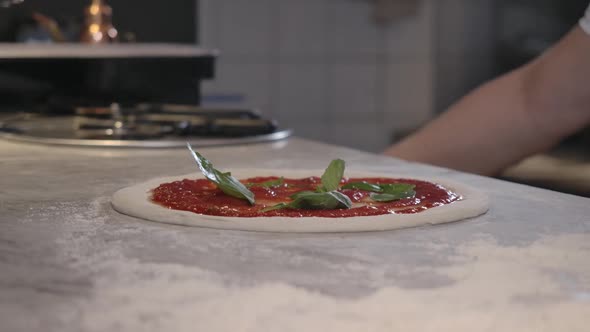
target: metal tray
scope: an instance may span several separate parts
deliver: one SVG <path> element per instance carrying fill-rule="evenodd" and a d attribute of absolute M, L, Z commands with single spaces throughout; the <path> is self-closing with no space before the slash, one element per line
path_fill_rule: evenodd
<path fill-rule="evenodd" d="M 80 138 L 74 123 L 76 117 L 66 116 L 59 116 L 51 117 L 26 114 L 20 114 L 0 122 L 0 138 L 23 142 L 43 144 L 86 147 L 110 147 L 133 148 L 162 148 L 185 147 L 187 142 L 199 147 L 260 143 L 285 139 L 292 135 L 292 129 L 281 129 L 269 134 L 238 137 L 220 137 L 163 135 L 157 138 L 135 139 L 96 139 Z"/>

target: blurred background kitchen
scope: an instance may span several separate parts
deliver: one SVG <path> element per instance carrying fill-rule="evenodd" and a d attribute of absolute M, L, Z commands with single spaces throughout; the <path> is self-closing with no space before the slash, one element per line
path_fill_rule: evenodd
<path fill-rule="evenodd" d="M 155 76 L 142 76 L 143 85 L 134 85 L 137 98 L 124 101 L 125 88 L 117 93 L 81 94 L 99 104 L 137 102 L 194 104 L 209 109 L 256 110 L 266 126 L 259 134 L 263 135 L 289 128 L 298 136 L 377 153 L 427 122 L 477 85 L 530 60 L 551 45 L 577 22 L 588 4 L 587 0 L 232 0 L 177 0 L 168 2 L 131 0 L 109 0 L 114 37 L 106 29 L 100 42 L 88 37 L 90 0 L 0 0 L 0 42 L 0 53 L 16 43 L 58 44 L 62 42 L 109 43 L 136 45 L 148 43 L 175 43 L 168 47 L 179 48 L 180 44 L 199 45 L 204 52 L 188 52 L 201 60 L 185 65 L 174 65 L 175 55 L 168 59 L 168 66 L 149 65 Z M 555 152 L 532 158 L 505 173 L 505 178 L 583 195 L 590 195 L 590 137 L 585 129 L 564 142 Z M 56 96 L 36 95 L 36 103 L 28 103 L 8 90 L 16 86 L 10 80 L 28 85 L 17 70 L 7 70 L 6 63 L 0 67 L 0 107 L 4 113 L 15 111 L 16 104 L 28 111 L 36 110 L 49 99 L 54 102 Z M 57 104 L 71 101 L 72 96 L 59 96 Z M 75 100 L 76 105 L 95 106 L 85 100 Z M 158 84 L 148 77 L 169 77 Z M 187 71 L 196 77 L 190 84 Z M 94 1 L 102 6 L 108 6 L 104 1 Z"/>

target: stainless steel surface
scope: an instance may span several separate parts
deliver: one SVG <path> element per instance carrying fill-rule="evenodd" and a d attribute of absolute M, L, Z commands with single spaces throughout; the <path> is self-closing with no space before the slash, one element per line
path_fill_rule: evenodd
<path fill-rule="evenodd" d="M 159 57 L 164 58 L 216 56 L 220 53 L 213 49 L 207 49 L 197 46 L 185 44 L 147 43 L 119 44 L 109 44 L 97 46 L 73 43 L 47 44 L 0 43 L 0 59 L 53 59 L 57 58 L 62 59 L 74 59 L 78 58 L 91 59 L 130 58 Z"/>
<path fill-rule="evenodd" d="M 112 147 L 145 148 L 160 148 L 185 147 L 187 142 L 199 147 L 260 143 L 285 139 L 292 135 L 292 130 L 288 129 L 278 130 L 267 134 L 233 137 L 177 135 L 171 125 L 152 122 L 131 122 L 109 119 L 74 116 L 54 116 L 50 117 L 27 114 L 23 114 L 0 121 L 0 138 L 23 142 L 56 145 L 95 147 L 106 146 Z M 193 125 L 198 124 L 194 117 L 187 116 L 186 121 Z M 178 115 L 169 115 L 173 117 Z"/>
<path fill-rule="evenodd" d="M 490 212 L 478 218 L 457 223 L 385 232 L 350 234 L 276 234 L 195 228 L 153 223 L 115 213 L 109 203 L 114 191 L 155 177 L 193 173 L 196 167 L 185 149 L 164 150 L 51 147 L 0 141 L 0 330 L 13 332 L 60 331 L 316 331 L 527 331 L 587 332 L 590 307 L 590 199 L 583 198 L 384 157 L 335 146 L 293 138 L 273 143 L 201 149 L 220 169 L 252 168 L 323 169 L 332 158 L 343 158 L 350 169 L 395 175 L 445 178 L 470 185 L 484 191 L 491 199 Z"/>
<path fill-rule="evenodd" d="M 187 142 L 196 147 L 205 147 L 246 144 L 261 143 L 286 139 L 292 135 L 292 130 L 286 129 L 269 134 L 256 136 L 235 138 L 192 138 L 181 139 L 177 138 L 173 139 L 149 140 L 101 140 L 79 139 L 55 138 L 46 138 L 8 133 L 0 133 L 0 137 L 10 140 L 21 142 L 42 144 L 89 147 L 110 147 L 133 148 L 167 148 L 186 147 Z"/>

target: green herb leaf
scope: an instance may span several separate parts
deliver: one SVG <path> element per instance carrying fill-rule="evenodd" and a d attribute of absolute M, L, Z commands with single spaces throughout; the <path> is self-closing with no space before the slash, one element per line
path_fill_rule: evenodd
<path fill-rule="evenodd" d="M 318 192 L 328 192 L 337 190 L 344 173 L 345 166 L 345 162 L 340 159 L 336 159 L 331 161 L 331 162 L 321 177 L 321 185 L 317 189 Z"/>
<path fill-rule="evenodd" d="M 289 207 L 287 203 L 279 203 L 277 204 L 269 207 L 263 208 L 265 209 L 260 210 L 260 212 L 266 212 L 280 209 Z"/>
<path fill-rule="evenodd" d="M 414 191 L 415 185 L 411 184 L 397 183 L 395 184 L 385 184 L 379 185 L 383 191 L 380 193 L 374 193 L 370 196 L 374 201 L 383 202 L 387 202 L 401 199 L 410 198 L 414 197 L 417 193 Z"/>
<path fill-rule="evenodd" d="M 317 193 L 319 192 L 313 192 L 305 191 L 293 195 L 294 200 L 288 203 L 280 203 L 266 208 L 260 211 L 265 212 L 284 208 L 297 209 L 317 210 L 320 209 L 343 209 L 352 207 L 352 203 L 348 196 L 336 191 Z"/>
<path fill-rule="evenodd" d="M 393 194 L 384 194 L 374 193 L 370 195 L 371 199 L 378 202 L 388 202 L 402 199 L 406 198 L 410 198 L 414 196 L 414 194 L 397 195 Z"/>
<path fill-rule="evenodd" d="M 259 183 L 249 183 L 248 182 L 247 187 L 258 187 L 271 188 L 275 188 L 283 185 L 284 183 L 284 177 L 280 177 L 280 178 Z"/>
<path fill-rule="evenodd" d="M 262 209 L 261 212 L 266 212 L 284 208 L 297 209 L 337 209 L 352 208 L 352 203 L 349 197 L 337 191 L 344 173 L 345 163 L 342 159 L 334 159 L 328 166 L 321 177 L 321 185 L 317 187 L 316 192 L 308 191 L 297 192 L 289 197 L 293 200 L 287 203 L 280 203 L 273 206 Z"/>
<path fill-rule="evenodd" d="M 352 204 L 351 200 L 345 195 L 341 193 L 334 191 L 329 192 L 313 193 L 298 195 L 293 201 L 289 203 L 289 208 L 304 209 L 333 209 L 350 208 Z"/>
<path fill-rule="evenodd" d="M 396 194 L 413 191 L 415 189 L 415 185 L 411 184 L 403 183 L 395 183 L 391 184 L 381 184 L 379 185 L 382 191 L 382 193 L 392 194 Z"/>
<path fill-rule="evenodd" d="M 300 191 L 302 192 L 298 192 L 290 196 L 290 198 L 294 200 L 301 196 L 303 196 L 311 194 L 315 194 L 317 192 L 309 191 Z"/>
<path fill-rule="evenodd" d="M 376 192 L 382 192 L 382 188 L 378 185 L 369 183 L 365 181 L 361 181 L 363 182 L 355 182 L 347 183 L 340 188 L 345 189 L 354 189 L 367 191 Z"/>
<path fill-rule="evenodd" d="M 206 178 L 217 185 L 221 191 L 230 196 L 246 200 L 253 206 L 255 202 L 254 194 L 235 178 L 231 174 L 230 172 L 223 173 L 214 168 L 210 161 L 197 152 L 192 149 L 191 145 L 187 142 L 187 146 L 194 158 L 199 168 Z"/>

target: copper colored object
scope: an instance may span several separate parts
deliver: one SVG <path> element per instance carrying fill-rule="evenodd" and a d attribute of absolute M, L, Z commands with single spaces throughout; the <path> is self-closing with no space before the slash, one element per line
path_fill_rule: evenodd
<path fill-rule="evenodd" d="M 85 9 L 85 24 L 81 34 L 81 42 L 95 44 L 117 42 L 118 32 L 112 24 L 112 8 L 102 0 L 92 0 L 91 4 Z"/>
<path fill-rule="evenodd" d="M 57 23 L 54 19 L 50 17 L 37 12 L 33 12 L 32 17 L 36 22 L 50 34 L 52 41 L 57 42 L 65 42 L 66 38 L 63 34 Z"/>

